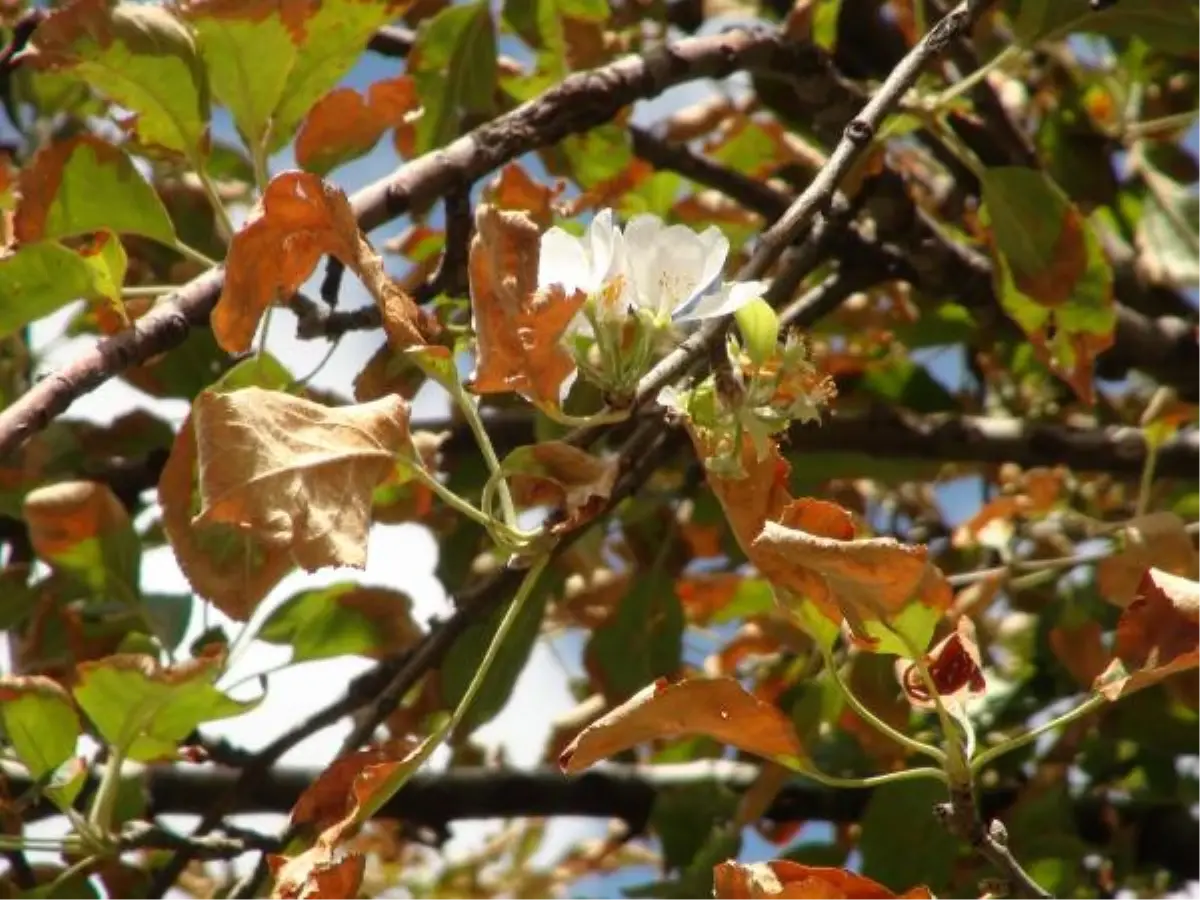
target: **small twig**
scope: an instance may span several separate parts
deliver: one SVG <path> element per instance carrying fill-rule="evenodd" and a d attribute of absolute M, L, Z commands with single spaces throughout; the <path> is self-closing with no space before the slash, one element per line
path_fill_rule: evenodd
<path fill-rule="evenodd" d="M 464 187 L 447 194 L 444 201 L 445 213 L 445 237 L 443 253 L 437 271 L 414 294 L 414 298 L 419 304 L 433 299 L 440 294 L 455 296 L 465 296 L 468 291 L 467 262 L 474 224 L 470 201 L 470 191 Z"/>
<path fill-rule="evenodd" d="M 194 858 L 209 859 L 227 859 L 254 850 L 276 852 L 281 845 L 277 838 L 248 830 L 224 826 L 225 833 L 212 833 L 201 836 L 189 837 L 174 832 L 156 823 L 136 821 L 127 823 L 121 832 L 119 843 L 121 851 L 138 849 L 187 850 Z"/>
<path fill-rule="evenodd" d="M 341 287 L 345 272 L 345 264 L 338 258 L 334 256 L 328 256 L 326 262 L 325 272 L 319 290 L 320 297 L 331 310 L 338 306 Z"/>
<path fill-rule="evenodd" d="M 935 807 L 934 814 L 952 834 L 965 841 L 983 856 L 1001 873 L 1017 896 L 1029 898 L 1051 898 L 1051 894 L 1041 887 L 1021 866 L 1012 853 L 1008 845 L 1007 831 L 999 820 L 994 820 L 985 828 L 979 814 L 972 789 L 967 788 L 951 789 L 950 801 Z"/>

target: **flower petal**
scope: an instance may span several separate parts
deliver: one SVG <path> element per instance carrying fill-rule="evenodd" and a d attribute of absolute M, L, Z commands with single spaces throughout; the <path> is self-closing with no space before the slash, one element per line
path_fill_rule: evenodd
<path fill-rule="evenodd" d="M 767 289 L 767 283 L 760 281 L 726 282 L 716 289 L 706 294 L 699 294 L 676 310 L 672 318 L 677 322 L 698 320 L 721 317 L 731 314 L 755 298 L 763 296 Z"/>
<path fill-rule="evenodd" d="M 543 288 L 560 283 L 569 296 L 577 289 L 590 290 L 587 280 L 590 268 L 587 252 L 582 241 L 560 228 L 554 226 L 541 235 L 537 279 L 538 286 Z"/>

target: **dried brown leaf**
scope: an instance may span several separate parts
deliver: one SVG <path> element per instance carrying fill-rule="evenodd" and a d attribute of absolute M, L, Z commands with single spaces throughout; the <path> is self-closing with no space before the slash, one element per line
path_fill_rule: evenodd
<path fill-rule="evenodd" d="M 923 886 L 915 887 L 900 895 L 864 876 L 839 868 L 809 866 L 787 860 L 776 860 L 760 863 L 743 864 L 731 860 L 717 865 L 714 869 L 714 885 L 716 898 L 824 898 L 828 900 L 888 900 L 892 898 L 933 898 L 931 892 Z"/>
<path fill-rule="evenodd" d="M 1127 606 L 1136 595 L 1146 570 L 1152 568 L 1185 578 L 1195 579 L 1200 576 L 1200 559 L 1183 520 L 1175 513 L 1163 511 L 1137 517 L 1126 522 L 1121 531 L 1125 542 L 1124 549 L 1097 564 L 1096 576 L 1098 591 L 1107 601 L 1121 607 Z"/>

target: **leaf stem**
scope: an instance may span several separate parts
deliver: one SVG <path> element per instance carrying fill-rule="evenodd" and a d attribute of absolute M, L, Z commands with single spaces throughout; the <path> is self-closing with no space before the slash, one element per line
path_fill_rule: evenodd
<path fill-rule="evenodd" d="M 428 487 L 451 508 L 490 531 L 499 524 L 485 513 L 455 493 L 439 481 L 422 467 L 414 464 L 410 467 L 414 478 Z M 501 525 L 513 538 L 519 536 L 516 532 Z"/>
<path fill-rule="evenodd" d="M 1143 137 L 1156 135 L 1158 132 L 1174 130 L 1192 125 L 1197 119 L 1197 111 L 1193 110 L 1152 119 L 1127 123 L 1124 128 L 1124 134 L 1127 139 L 1137 139 Z"/>
<path fill-rule="evenodd" d="M 194 261 L 208 268 L 214 268 L 220 264 L 202 252 L 177 238 L 170 246 L 179 253 L 185 257 Z M 175 290 L 174 287 L 169 290 Z"/>
<path fill-rule="evenodd" d="M 539 411 L 555 422 L 570 427 L 586 427 L 619 423 L 628 419 L 630 415 L 630 409 L 603 409 L 593 414 L 581 416 L 566 413 L 551 404 L 536 404 Z"/>
<path fill-rule="evenodd" d="M 542 554 L 527 571 L 487 648 L 463 696 L 450 716 L 444 717 L 411 757 L 407 758 L 389 779 L 360 804 L 355 813 L 355 821 L 360 824 L 368 820 L 391 799 L 464 719 L 485 680 L 508 634 L 550 560 L 549 554 Z"/>
<path fill-rule="evenodd" d="M 934 97 L 930 104 L 931 108 L 939 110 L 944 108 L 955 99 L 970 91 L 994 71 L 1007 64 L 1018 56 L 1022 48 L 1016 44 L 1010 44 L 988 61 Z"/>
<path fill-rule="evenodd" d="M 869 725 L 892 740 L 913 752 L 929 756 L 944 766 L 946 755 L 942 750 L 909 737 L 877 717 L 854 693 L 844 680 L 833 658 L 831 647 L 822 643 L 820 647 L 825 664 L 843 695 L 854 711 Z"/>
<path fill-rule="evenodd" d="M 227 209 L 217 191 L 216 186 L 200 160 L 196 160 L 194 164 L 202 189 L 212 208 L 220 228 L 224 233 L 224 240 L 232 239 L 235 229 Z"/>
<path fill-rule="evenodd" d="M 947 784 L 947 774 L 940 769 L 932 767 L 920 767 L 863 777 L 844 777 L 832 776 L 813 768 L 800 768 L 788 767 L 802 776 L 827 786 L 838 788 L 865 789 L 877 787 L 886 784 L 929 777 Z"/>
<path fill-rule="evenodd" d="M 1064 726 L 1096 710 L 1108 702 L 1101 694 L 1093 694 L 1084 702 L 1060 716 L 1005 741 L 977 755 L 970 763 L 971 772 L 977 773 L 994 760 L 1035 740 L 1043 734 Z"/>
<path fill-rule="evenodd" d="M 503 520 L 506 526 L 514 531 L 517 527 L 517 517 L 514 502 L 506 480 L 501 473 L 500 462 L 474 400 L 459 384 L 455 383 L 452 390 L 452 395 L 462 411 L 482 453 L 489 472 L 497 482 Z"/>
<path fill-rule="evenodd" d="M 110 743 L 108 759 L 89 812 L 87 821 L 90 828 L 100 836 L 106 837 L 111 834 L 113 812 L 119 790 L 121 771 L 125 754 L 125 748 Z"/>

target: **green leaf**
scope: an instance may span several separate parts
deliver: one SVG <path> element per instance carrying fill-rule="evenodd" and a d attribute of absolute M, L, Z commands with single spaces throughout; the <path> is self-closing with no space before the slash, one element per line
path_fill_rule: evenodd
<path fill-rule="evenodd" d="M 221 661 L 212 657 L 198 659 L 170 668 L 163 668 L 149 656 L 120 655 L 78 665 L 79 679 L 73 690 L 75 700 L 91 721 L 104 741 L 125 751 L 128 759 L 144 762 L 173 758 L 180 741 L 201 723 L 239 715 L 255 707 L 259 701 L 237 701 L 217 690 L 214 685 L 222 670 Z"/>
<path fill-rule="evenodd" d="M 408 63 L 425 111 L 417 126 L 416 153 L 424 153 L 446 145 L 460 133 L 464 115 L 489 115 L 493 110 L 497 82 L 495 29 L 489 4 L 483 0 L 449 6 L 421 24 Z"/>
<path fill-rule="evenodd" d="M 735 311 L 734 315 L 746 350 L 753 362 L 761 365 L 774 355 L 778 342 L 780 325 L 778 316 L 770 305 L 761 298 L 756 298 Z"/>
<path fill-rule="evenodd" d="M 194 603 L 192 594 L 150 593 L 144 595 L 142 601 L 147 616 L 154 629 L 154 635 L 162 640 L 167 649 L 174 650 L 178 648 L 186 634 L 191 619 Z"/>
<path fill-rule="evenodd" d="M 40 676 L 5 676 L 0 679 L 0 719 L 8 740 L 35 780 L 39 780 L 56 769 L 74 755 L 80 728 L 78 717 L 67 693 L 56 681 Z"/>
<path fill-rule="evenodd" d="M 862 856 L 862 874 L 879 882 L 895 891 L 905 891 L 915 884 L 925 884 L 937 895 L 943 893 L 950 880 L 959 847 L 958 839 L 949 834 L 933 815 L 933 806 L 946 801 L 946 787 L 940 782 L 928 779 L 919 779 L 886 784 L 874 789 L 861 822 L 862 832 L 859 846 Z"/>
<path fill-rule="evenodd" d="M 37 68 L 70 73 L 101 92 L 121 106 L 137 114 L 136 130 L 139 141 L 198 159 L 205 155 L 208 141 L 209 89 L 204 67 L 191 32 L 167 7 L 155 4 L 98 0 L 76 0 L 54 11 L 36 32 L 26 58 Z"/>
<path fill-rule="evenodd" d="M 863 391 L 893 406 L 898 406 L 920 413 L 946 412 L 956 410 L 958 405 L 955 397 L 922 366 L 907 358 L 889 357 L 884 364 L 879 364 L 868 366 L 860 381 L 860 386 Z"/>
<path fill-rule="evenodd" d="M 539 633 L 546 605 L 551 594 L 561 586 L 561 579 L 546 571 L 521 609 L 470 708 L 459 725 L 458 736 L 465 736 L 492 719 L 503 708 L 528 660 Z M 501 603 L 484 619 L 473 622 L 458 638 L 448 652 L 441 670 L 441 695 L 446 708 L 456 708 L 463 697 L 506 611 L 506 603 Z"/>
<path fill-rule="evenodd" d="M 1138 225 L 1137 245 L 1146 256 L 1144 262 L 1159 277 L 1183 287 L 1195 287 L 1200 278 L 1200 252 L 1197 248 L 1200 240 L 1197 230 L 1197 221 L 1200 216 L 1200 198 L 1195 191 L 1176 184 L 1158 173 L 1147 173 L 1147 177 L 1156 179 L 1160 186 L 1159 192 L 1148 194 Z"/>
<path fill-rule="evenodd" d="M 991 229 L 995 288 L 1004 310 L 1022 327 L 1039 359 L 1074 388 L 1084 401 L 1090 403 L 1094 392 L 1092 370 L 1095 357 L 1112 344 L 1116 318 L 1112 289 L 1113 273 L 1101 244 L 1092 227 L 1062 191 L 1043 173 L 1018 166 L 987 169 L 982 178 L 984 204 L 980 219 Z"/>
<path fill-rule="evenodd" d="M 344 655 L 378 655 L 390 637 L 384 627 L 384 616 L 368 614 L 362 607 L 353 605 L 356 598 L 372 597 L 386 610 L 387 603 L 394 604 L 394 612 L 386 618 L 396 621 L 411 622 L 411 599 L 402 592 L 379 588 L 366 588 L 354 582 L 343 582 L 329 587 L 302 591 L 289 598 L 270 615 L 256 637 L 269 643 L 289 645 L 293 648 L 292 663 Z"/>
<path fill-rule="evenodd" d="M 866 632 L 879 641 L 869 649 L 872 653 L 893 654 L 911 659 L 912 654 L 905 642 L 899 635 L 905 635 L 911 643 L 921 651 L 927 649 L 937 623 L 942 618 L 942 611 L 917 602 L 907 606 L 890 623 L 890 629 L 879 621 L 868 621 L 864 623 Z"/>
<path fill-rule="evenodd" d="M 593 632 L 584 656 L 599 672 L 606 697 L 613 703 L 625 700 L 661 676 L 673 676 L 678 672 L 682 657 L 682 642 L 685 624 L 682 606 L 674 590 L 673 580 L 658 570 L 637 573 L 630 589 L 622 599 L 614 616 Z"/>
<path fill-rule="evenodd" d="M 0 336 L 10 334 L 30 323 L 48 315 L 67 303 L 83 298 L 112 296 L 113 284 L 118 277 L 113 268 L 124 256 L 123 250 L 118 254 L 115 248 L 90 256 L 84 256 L 52 240 L 23 245 L 15 251 L 0 257 L 0 294 L 5 300 L 0 306 Z"/>
<path fill-rule="evenodd" d="M 338 84 L 360 58 L 372 34 L 402 11 L 404 5 L 384 0 L 303 0 L 288 7 L 284 14 L 251 4 L 232 4 L 216 0 L 196 0 L 185 5 L 182 13 L 195 30 L 216 98 L 230 110 L 239 131 L 250 148 L 276 152 L 289 142 L 300 122 L 318 99 Z"/>
<path fill-rule="evenodd" d="M 730 601 L 712 616 L 712 624 L 721 624 L 754 616 L 768 614 L 775 610 L 776 606 L 773 589 L 767 579 L 755 578 L 742 578 L 739 583 Z"/>
<path fill-rule="evenodd" d="M 663 864 L 669 869 L 682 869 L 687 867 L 710 840 L 714 827 L 732 818 L 738 804 L 738 795 L 717 780 L 697 782 L 691 785 L 662 789 L 656 794 L 650 824 L 662 845 Z"/>
<path fill-rule="evenodd" d="M 1030 46 L 1042 40 L 1058 40 L 1073 32 L 1090 32 L 1120 38 L 1138 38 L 1157 50 L 1182 55 L 1194 55 L 1196 50 L 1196 33 L 1200 23 L 1195 2 L 1191 0 L 1124 0 L 1099 11 L 1093 11 L 1089 0 L 1023 0 L 1014 25 L 1014 33 L 1019 45 Z"/>
<path fill-rule="evenodd" d="M 81 135 L 51 145 L 41 150 L 21 176 L 21 197 L 14 225 L 18 239 L 23 242 L 80 235 L 104 230 L 141 235 L 171 245 L 175 236 L 170 217 L 156 192 L 137 170 L 129 156 L 120 149 L 91 135 Z"/>
<path fill-rule="evenodd" d="M 634 160 L 628 130 L 609 123 L 582 134 L 571 135 L 562 141 L 561 145 L 570 163 L 573 174 L 580 187 L 586 190 L 613 179 L 622 174 Z"/>

